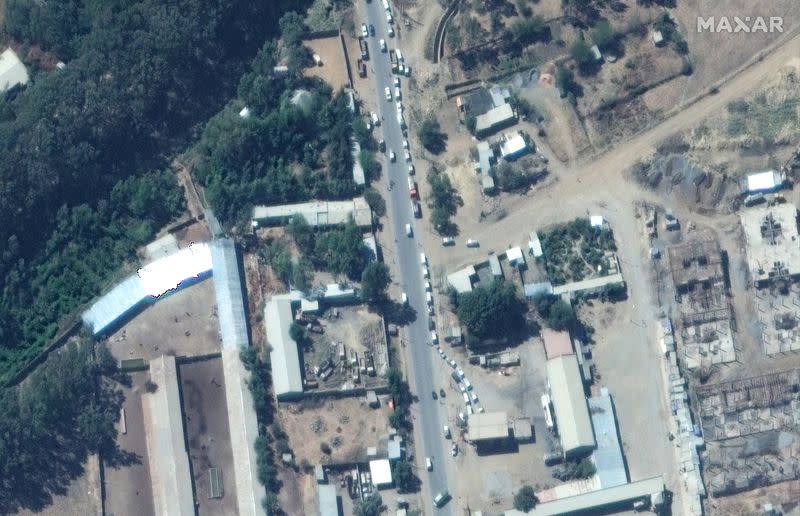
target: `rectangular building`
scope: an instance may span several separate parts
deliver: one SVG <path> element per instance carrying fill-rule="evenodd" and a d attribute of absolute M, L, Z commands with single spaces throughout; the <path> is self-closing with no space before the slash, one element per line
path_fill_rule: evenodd
<path fill-rule="evenodd" d="M 336 489 L 334 485 L 328 484 L 317 484 L 317 494 L 319 510 L 319 516 L 340 516 L 338 497 L 336 493 Z"/>
<path fill-rule="evenodd" d="M 542 329 L 541 334 L 547 359 L 552 359 L 564 355 L 568 355 L 573 353 L 572 341 L 569 333 L 565 331 L 556 331 L 548 329 Z"/>
<path fill-rule="evenodd" d="M 293 322 L 293 316 L 290 298 L 277 296 L 268 302 L 265 308 L 265 322 L 267 342 L 271 349 L 270 356 L 273 384 L 276 397 L 280 401 L 294 399 L 301 397 L 303 393 L 303 375 L 299 352 L 296 342 L 291 338 L 290 329 Z"/>
<path fill-rule="evenodd" d="M 583 382 L 579 369 L 577 359 L 574 354 L 560 356 L 547 361 L 547 374 L 549 387 L 556 418 L 556 423 L 564 454 L 567 458 L 578 457 L 588 454 L 595 448 L 596 444 L 584 390 Z"/>
<path fill-rule="evenodd" d="M 303 216 L 309 225 L 313 227 L 324 227 L 345 224 L 351 216 L 359 227 L 370 227 L 372 223 L 372 213 L 368 205 L 363 197 L 358 197 L 350 201 L 312 201 L 303 203 L 273 206 L 257 206 L 253 208 L 253 220 L 257 225 L 272 226 L 284 225 L 295 215 Z"/>
<path fill-rule="evenodd" d="M 508 417 L 506 412 L 487 412 L 485 413 L 477 413 L 469 416 L 468 423 L 468 435 L 470 441 L 477 444 L 483 441 L 497 441 L 509 438 L 509 426 Z"/>
<path fill-rule="evenodd" d="M 195 510 L 188 454 L 185 441 L 176 363 L 174 356 L 164 355 L 150 362 L 151 380 L 159 386 L 155 392 L 145 395 L 143 399 L 144 416 L 146 424 L 150 429 L 146 434 L 146 440 L 155 511 L 159 515 L 174 516 L 194 514 Z"/>
<path fill-rule="evenodd" d="M 516 123 L 516 116 L 510 104 L 502 104 L 504 105 L 490 109 L 487 112 L 476 117 L 476 123 L 475 134 L 480 137 L 488 135 Z"/>

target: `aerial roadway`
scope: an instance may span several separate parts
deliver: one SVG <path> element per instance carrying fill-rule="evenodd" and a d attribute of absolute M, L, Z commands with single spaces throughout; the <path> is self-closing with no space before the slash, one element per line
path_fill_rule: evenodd
<path fill-rule="evenodd" d="M 398 280 L 417 316 L 415 321 L 408 325 L 404 352 L 409 369 L 413 369 L 411 387 L 420 400 L 411 410 L 419 439 L 415 442 L 417 474 L 423 483 L 422 496 L 426 514 L 452 515 L 453 500 L 437 510 L 433 505 L 433 496 L 449 487 L 447 479 L 447 470 L 454 466 L 451 454 L 451 442 L 443 437 L 443 425 L 448 423 L 440 418 L 439 403 L 432 399 L 432 392 L 440 390 L 441 382 L 435 382 L 432 361 L 440 359 L 431 343 L 431 335 L 428 326 L 428 310 L 421 259 L 424 250 L 418 238 L 417 228 L 422 227 L 415 218 L 408 188 L 408 178 L 417 179 L 409 174 L 410 161 L 406 160 L 404 147 L 408 145 L 397 116 L 395 81 L 389 58 L 389 50 L 396 48 L 397 39 L 389 36 L 387 12 L 381 0 L 362 3 L 367 19 L 359 21 L 375 27 L 375 34 L 367 38 L 370 54 L 368 64 L 373 69 L 377 107 L 382 123 L 376 130 L 376 138 L 385 140 L 385 154 L 395 153 L 395 162 L 387 159 L 383 177 L 389 186 L 387 203 L 388 229 L 396 242 L 395 248 Z M 400 80 L 401 99 L 404 105 L 407 79 L 403 76 Z M 426 471 L 425 457 L 432 458 L 432 471 Z M 384 52 L 379 42 L 383 39 L 387 47 Z M 393 100 L 387 100 L 387 88 Z"/>

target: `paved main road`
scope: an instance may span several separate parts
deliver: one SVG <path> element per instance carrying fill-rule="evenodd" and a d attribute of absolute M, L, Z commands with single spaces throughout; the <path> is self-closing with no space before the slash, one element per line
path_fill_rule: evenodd
<path fill-rule="evenodd" d="M 373 72 L 378 113 L 382 120 L 381 126 L 376 129 L 376 137 L 382 132 L 387 152 L 394 150 L 398 160 L 392 164 L 387 158 L 382 181 L 395 184 L 388 192 L 387 206 L 388 214 L 387 229 L 396 242 L 394 250 L 385 253 L 396 261 L 397 281 L 407 294 L 410 306 L 417 311 L 417 319 L 407 327 L 407 338 L 404 351 L 412 390 L 420 400 L 412 408 L 415 428 L 419 437 L 415 443 L 417 474 L 423 482 L 423 501 L 426 514 L 452 515 L 453 502 L 438 510 L 433 507 L 432 496 L 443 489 L 448 489 L 447 472 L 453 461 L 449 449 L 450 441 L 445 441 L 437 402 L 432 399 L 431 393 L 442 382 L 435 382 L 432 360 L 441 360 L 429 342 L 428 319 L 420 255 L 424 251 L 416 237 L 418 225 L 413 215 L 407 182 L 408 173 L 403 150 L 403 133 L 397 120 L 395 102 L 385 100 L 384 90 L 387 86 L 394 94 L 393 79 L 388 53 L 380 52 L 379 41 L 383 37 L 389 49 L 396 48 L 397 39 L 388 37 L 386 13 L 380 0 L 363 4 L 367 23 L 375 25 L 376 35 L 368 39 L 370 54 L 368 65 Z M 425 470 L 425 456 L 432 456 L 434 468 L 430 473 Z M 405 224 L 412 224 L 415 238 L 406 237 Z M 404 105 L 408 81 L 402 77 L 401 84 Z M 356 20 L 356 26 L 360 27 L 361 20 Z"/>

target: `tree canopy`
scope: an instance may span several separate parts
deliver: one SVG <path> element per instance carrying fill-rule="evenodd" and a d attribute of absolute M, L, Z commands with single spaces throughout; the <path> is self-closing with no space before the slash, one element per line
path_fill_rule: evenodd
<path fill-rule="evenodd" d="M 372 260 L 364 269 L 361 279 L 361 290 L 364 301 L 373 305 L 380 303 L 386 300 L 388 286 L 391 281 L 388 267 L 383 263 Z"/>
<path fill-rule="evenodd" d="M 6 380 L 54 336 L 64 318 L 107 287 L 121 265 L 160 229 L 183 210 L 182 192 L 168 169 L 170 155 L 191 137 L 191 129 L 220 108 L 235 91 L 236 82 L 267 37 L 277 34 L 277 21 L 288 6 L 298 6 L 287 0 L 254 3 L 244 0 L 221 0 L 211 8 L 201 0 L 143 0 L 111 2 L 8 0 L 4 28 L 8 34 L 27 45 L 36 45 L 67 64 L 63 69 L 39 69 L 25 88 L 0 96 L 0 147 L 5 153 L 0 166 L 0 312 L 0 380 Z M 252 79 L 251 86 L 267 98 L 274 89 Z"/>
<path fill-rule="evenodd" d="M 497 338 L 506 336 L 511 332 L 521 329 L 524 324 L 525 303 L 519 296 L 513 282 L 495 281 L 486 286 L 480 285 L 469 292 L 458 294 L 457 299 L 457 314 L 460 320 L 467 328 L 470 333 L 478 338 Z"/>
<path fill-rule="evenodd" d="M 121 394 L 110 379 L 102 375 L 115 373 L 115 363 L 109 365 L 107 350 L 99 343 L 95 359 L 90 342 L 82 341 L 70 344 L 55 352 L 19 386 L 0 390 L 0 474 L 0 484 L 3 494 L 0 498 L 0 512 L 4 514 L 14 513 L 21 508 L 36 510 L 48 505 L 52 497 L 65 491 L 73 480 L 82 474 L 85 461 L 90 453 L 102 451 L 108 463 L 115 464 L 136 459 L 117 449 L 115 444 L 116 432 L 115 426 L 122 401 Z"/>
<path fill-rule="evenodd" d="M 439 122 L 436 118 L 427 118 L 422 123 L 419 129 L 419 137 L 423 147 L 434 154 L 439 154 L 445 150 L 446 146 L 446 135 L 441 130 Z"/>
<path fill-rule="evenodd" d="M 515 509 L 526 513 L 533 509 L 538 501 L 535 495 L 534 489 L 530 485 L 525 485 L 520 488 L 514 496 L 514 500 L 513 504 Z"/>

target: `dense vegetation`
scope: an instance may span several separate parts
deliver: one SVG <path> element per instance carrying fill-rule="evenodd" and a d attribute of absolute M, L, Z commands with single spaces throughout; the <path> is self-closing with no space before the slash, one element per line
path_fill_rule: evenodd
<path fill-rule="evenodd" d="M 33 82 L 21 91 L 13 91 L 0 98 L 0 147 L 5 157 L 0 163 L 0 286 L 0 379 L 7 380 L 20 365 L 35 355 L 56 332 L 59 322 L 107 286 L 118 267 L 183 208 L 180 190 L 166 169 L 166 155 L 188 138 L 190 128 L 223 104 L 248 62 L 265 40 L 277 31 L 277 20 L 288 5 L 297 7 L 296 1 L 252 2 L 241 0 L 221 0 L 212 7 L 198 0 L 83 1 L 39 2 L 32 0 L 8 0 L 5 31 L 25 44 L 38 45 L 67 63 L 63 70 L 33 73 Z"/>
<path fill-rule="evenodd" d="M 533 304 L 539 315 L 547 326 L 553 330 L 560 331 L 571 329 L 577 324 L 577 317 L 571 305 L 559 297 L 551 295 L 543 295 L 535 297 Z"/>
<path fill-rule="evenodd" d="M 252 397 L 259 427 L 259 434 L 254 445 L 256 453 L 258 481 L 266 488 L 266 494 L 262 501 L 262 505 L 268 514 L 275 514 L 280 512 L 277 495 L 282 485 L 278 477 L 278 473 L 275 463 L 275 450 L 278 446 L 275 441 L 282 442 L 282 447 L 288 447 L 285 434 L 274 421 L 275 408 L 271 392 L 271 376 L 269 364 L 260 358 L 255 348 L 252 347 L 241 351 L 240 358 L 245 368 L 250 374 L 247 384 Z M 268 429 L 272 427 L 272 434 Z"/>
<path fill-rule="evenodd" d="M 446 147 L 446 141 L 447 135 L 441 131 L 440 125 L 437 119 L 435 117 L 424 120 L 422 123 L 419 130 L 419 137 L 422 144 L 425 149 L 437 155 L 443 152 Z"/>
<path fill-rule="evenodd" d="M 520 297 L 513 283 L 502 281 L 495 281 L 485 285 L 479 285 L 470 292 L 461 293 L 456 296 L 456 313 L 471 335 L 479 339 L 504 337 L 523 328 L 525 323 L 524 316 L 526 309 L 526 305 Z"/>
<path fill-rule="evenodd" d="M 394 368 L 390 368 L 387 372 L 386 376 L 389 390 L 395 405 L 395 409 L 389 417 L 389 422 L 391 426 L 405 433 L 410 432 L 412 424 L 409 419 L 410 411 L 410 407 L 413 400 L 409 385 L 404 379 L 401 370 Z"/>
<path fill-rule="evenodd" d="M 355 223 L 351 217 L 344 226 L 323 230 L 316 230 L 310 226 L 302 216 L 295 216 L 286 227 L 286 231 L 295 241 L 303 256 L 309 260 L 317 268 L 329 271 L 338 276 L 345 276 L 352 280 L 359 280 L 370 258 L 372 252 L 364 243 L 361 230 Z"/>
<path fill-rule="evenodd" d="M 85 462 L 90 453 L 102 451 L 107 463 L 115 464 L 129 463 L 136 459 L 117 449 L 115 445 L 116 430 L 115 425 L 121 404 L 120 393 L 106 375 L 115 375 L 115 363 L 104 346 L 99 345 L 94 357 L 91 344 L 83 341 L 80 345 L 72 344 L 53 354 L 23 383 L 17 387 L 0 390 L 0 514 L 11 514 L 23 507 L 36 511 L 49 504 L 52 496 L 63 493 L 74 479 L 83 473 Z"/>
<path fill-rule="evenodd" d="M 383 263 L 372 260 L 364 269 L 361 279 L 361 287 L 362 299 L 366 302 L 372 305 L 377 305 L 387 300 L 387 288 L 391 281 L 388 267 Z"/>

